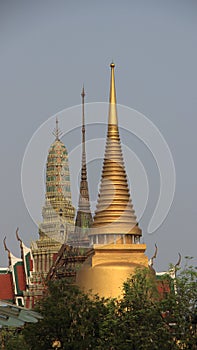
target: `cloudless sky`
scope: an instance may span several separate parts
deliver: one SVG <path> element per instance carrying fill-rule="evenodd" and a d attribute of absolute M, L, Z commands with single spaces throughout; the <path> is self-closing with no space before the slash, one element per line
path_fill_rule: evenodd
<path fill-rule="evenodd" d="M 109 92 L 109 64 L 113 58 L 116 64 L 116 78 L 117 98 L 119 103 L 133 108 L 147 116 L 159 129 L 165 138 L 171 150 L 174 160 L 177 178 L 175 197 L 169 214 L 164 222 L 154 235 L 146 235 L 147 226 L 155 206 L 159 191 L 158 173 L 151 157 L 137 140 L 133 139 L 133 150 L 141 160 L 146 170 L 150 186 L 150 195 L 145 213 L 140 222 L 149 257 L 153 254 L 155 241 L 160 246 L 156 266 L 159 270 L 166 269 L 169 263 L 176 262 L 178 253 L 196 257 L 197 235 L 196 229 L 197 219 L 197 169 L 196 162 L 197 139 L 196 135 L 197 121 L 197 1 L 167 0 L 96 1 L 6 0 L 0 0 L 0 115 L 1 119 L 0 160 L 1 167 L 0 178 L 0 265 L 7 265 L 7 257 L 3 247 L 3 238 L 7 235 L 7 244 L 15 255 L 19 255 L 19 247 L 15 238 L 15 230 L 18 225 L 22 239 L 26 245 L 38 238 L 38 231 L 24 204 L 21 187 L 21 164 L 27 144 L 34 133 L 43 122 L 63 109 L 80 104 L 81 100 L 80 95 L 82 84 L 85 84 L 87 102 L 107 102 Z M 92 194 L 99 185 L 92 180 L 90 168 L 90 188 Z"/>

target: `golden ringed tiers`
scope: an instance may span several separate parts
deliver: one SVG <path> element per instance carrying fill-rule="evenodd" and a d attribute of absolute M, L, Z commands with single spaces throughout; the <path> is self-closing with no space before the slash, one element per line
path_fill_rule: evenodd
<path fill-rule="evenodd" d="M 99 235 L 105 235 L 105 242 L 110 243 L 116 239 L 112 235 L 128 235 L 128 237 L 122 241 L 133 243 L 141 237 L 141 230 L 138 226 L 138 223 L 130 196 L 126 173 L 124 163 L 119 133 L 116 100 L 115 79 L 114 72 L 115 64 L 111 62 L 111 79 L 109 105 L 108 128 L 102 175 L 99 195 L 92 227 L 90 233 L 91 244 L 97 243 L 104 240 L 99 237 Z"/>

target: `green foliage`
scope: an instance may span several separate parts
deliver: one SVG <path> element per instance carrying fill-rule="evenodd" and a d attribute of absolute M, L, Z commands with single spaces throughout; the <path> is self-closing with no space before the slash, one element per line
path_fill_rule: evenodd
<path fill-rule="evenodd" d="M 0 331 L 0 349 L 9 350 L 17 350 L 21 349 L 26 350 L 31 350 L 29 346 L 27 344 L 22 333 L 21 334 L 21 329 L 9 328 L 2 328 Z"/>
<path fill-rule="evenodd" d="M 113 299 L 109 300 L 101 299 L 97 296 L 89 298 L 76 287 L 69 285 L 63 280 L 53 282 L 49 284 L 47 295 L 43 298 L 37 308 L 44 318 L 36 324 L 27 324 L 21 334 L 10 338 L 6 345 L 5 349 L 41 350 L 58 349 L 55 345 L 61 345 L 60 349 L 84 350 L 88 349 L 101 350 L 173 350 L 188 349 L 197 350 L 197 332 L 196 328 L 197 314 L 197 270 L 191 266 L 186 266 L 183 271 L 178 271 L 175 281 L 166 274 L 160 282 L 168 286 L 168 292 L 161 296 L 158 292 L 158 283 L 153 272 L 147 269 L 140 269 L 123 284 L 124 293 L 121 300 Z"/>
<path fill-rule="evenodd" d="M 44 316 L 43 320 L 37 324 L 28 326 L 24 330 L 25 339 L 30 346 L 32 350 L 41 350 L 50 349 L 53 343 L 57 340 L 61 342 L 61 349 L 83 349 L 90 348 L 95 349 L 97 340 L 99 337 L 99 323 L 107 312 L 107 307 L 102 299 L 101 300 L 95 296 L 93 300 L 83 293 L 76 287 L 66 285 L 64 279 L 50 284 L 48 294 L 42 301 L 38 307 L 38 311 Z"/>
<path fill-rule="evenodd" d="M 113 349 L 132 350 L 142 350 L 140 349 L 149 350 L 160 349 L 164 350 L 175 349 L 173 338 L 168 328 L 165 327 L 165 323 L 162 316 L 160 308 L 160 300 L 157 288 L 155 276 L 147 269 L 139 269 L 134 276 L 133 276 L 124 283 L 124 291 L 123 298 L 118 303 L 117 308 L 117 320 L 116 329 L 117 337 L 115 341 Z"/>
<path fill-rule="evenodd" d="M 179 348 L 186 349 L 190 349 L 197 350 L 197 273 L 196 268 L 187 264 L 183 270 L 177 273 L 177 278 L 173 281 L 174 285 L 174 289 L 171 289 L 171 292 L 167 294 L 165 299 L 161 300 L 160 307 L 166 312 L 166 316 L 165 321 L 171 326 L 171 331 L 178 342 Z"/>

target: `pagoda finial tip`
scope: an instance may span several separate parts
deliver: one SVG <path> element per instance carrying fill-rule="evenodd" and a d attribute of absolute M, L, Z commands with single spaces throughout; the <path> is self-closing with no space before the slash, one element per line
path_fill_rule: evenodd
<path fill-rule="evenodd" d="M 111 77 L 110 90 L 109 107 L 109 114 L 108 123 L 114 125 L 118 125 L 117 115 L 116 102 L 116 95 L 115 82 L 114 69 L 115 65 L 112 60 L 112 63 L 110 64 L 111 70 Z"/>
<path fill-rule="evenodd" d="M 84 84 L 83 85 L 81 95 L 83 97 L 85 97 L 85 93 Z"/>
<path fill-rule="evenodd" d="M 59 121 L 57 116 L 56 119 L 56 126 L 53 132 L 54 137 L 55 135 L 56 140 L 60 140 L 60 135 L 61 137 L 62 133 L 59 128 Z"/>

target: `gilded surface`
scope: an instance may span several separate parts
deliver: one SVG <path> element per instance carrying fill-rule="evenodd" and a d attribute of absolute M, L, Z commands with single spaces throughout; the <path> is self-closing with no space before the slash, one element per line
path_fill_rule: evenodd
<path fill-rule="evenodd" d="M 139 236 L 141 235 L 141 230 L 138 226 L 137 220 L 130 196 L 129 190 L 120 141 L 116 105 L 116 94 L 115 87 L 114 68 L 115 66 L 113 62 L 111 65 L 111 74 L 110 97 L 109 109 L 108 128 L 104 160 L 101 180 L 100 191 L 91 232 L 90 235 L 107 234 L 115 233 L 116 234 L 131 234 Z"/>
<path fill-rule="evenodd" d="M 92 227 L 90 231 L 90 237 L 92 248 L 88 257 L 77 274 L 76 281 L 79 286 L 87 293 L 97 294 L 102 297 L 121 297 L 123 282 L 134 273 L 137 267 L 148 267 L 148 259 L 145 254 L 146 244 L 140 244 L 141 229 L 138 226 L 137 220 L 130 196 L 129 191 L 119 135 L 116 105 L 116 97 L 114 73 L 115 64 L 111 63 L 111 75 L 110 98 L 107 139 L 101 181 L 100 191 Z"/>
<path fill-rule="evenodd" d="M 122 293 L 122 286 L 124 281 L 134 273 L 137 267 L 141 267 L 148 266 L 148 259 L 144 253 L 146 249 L 146 244 L 132 244 L 130 245 L 105 245 L 101 246 L 97 245 L 93 246 L 92 256 L 90 256 L 83 265 L 82 269 L 77 273 L 77 283 L 86 293 L 99 294 L 100 297 L 121 297 Z"/>

